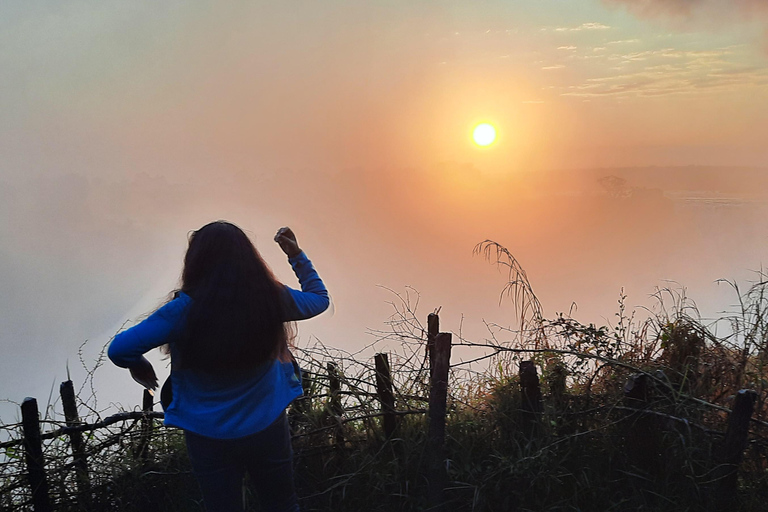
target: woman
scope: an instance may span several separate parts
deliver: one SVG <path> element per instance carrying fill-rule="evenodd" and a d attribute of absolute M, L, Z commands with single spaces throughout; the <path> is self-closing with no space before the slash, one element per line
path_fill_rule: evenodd
<path fill-rule="evenodd" d="M 128 368 L 136 381 L 150 389 L 157 388 L 157 378 L 151 364 L 142 354 L 164 344 L 171 357 L 171 378 L 173 397 L 165 412 L 165 424 L 183 429 L 191 462 L 209 511 L 242 511 L 241 484 L 247 470 L 257 489 L 263 509 L 269 511 L 299 511 L 292 474 L 292 452 L 285 408 L 302 393 L 300 374 L 288 349 L 290 321 L 310 318 L 324 311 L 329 305 L 328 292 L 289 228 L 281 228 L 274 238 L 288 257 L 303 290 L 294 290 L 278 282 L 244 232 L 233 224 L 217 220 L 191 234 L 183 268 L 181 287 L 173 299 L 140 323 L 116 336 L 109 347 L 108 356 L 118 366 Z"/>

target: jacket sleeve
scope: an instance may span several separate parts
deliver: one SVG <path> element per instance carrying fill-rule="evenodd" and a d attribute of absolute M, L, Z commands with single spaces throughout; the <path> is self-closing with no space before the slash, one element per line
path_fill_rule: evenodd
<path fill-rule="evenodd" d="M 164 305 L 144 320 L 132 327 L 116 335 L 108 347 L 108 356 L 113 363 L 120 367 L 128 368 L 137 363 L 145 353 L 168 342 L 170 337 L 179 326 L 180 321 L 188 302 L 188 296 L 181 296 Z"/>
<path fill-rule="evenodd" d="M 288 259 L 301 285 L 301 291 L 286 286 L 286 316 L 285 321 L 291 321 L 307 319 L 315 316 L 326 310 L 331 302 L 327 289 L 304 252 Z"/>

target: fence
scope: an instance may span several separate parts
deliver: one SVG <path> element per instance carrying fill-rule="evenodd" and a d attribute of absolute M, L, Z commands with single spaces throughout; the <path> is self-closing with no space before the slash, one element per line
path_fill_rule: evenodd
<path fill-rule="evenodd" d="M 29 486 L 30 502 L 17 505 L 30 505 L 35 512 L 48 512 L 55 509 L 51 499 L 42 441 L 65 437 L 69 440 L 72 462 L 66 469 L 74 474 L 77 505 L 87 510 L 90 498 L 89 468 L 83 433 L 98 431 L 115 424 L 131 421 L 140 423 L 136 453 L 139 459 L 146 461 L 149 454 L 148 446 L 154 427 L 153 420 L 164 418 L 164 413 L 154 411 L 154 397 L 148 390 L 144 390 L 141 411 L 121 412 L 94 423 L 83 423 L 79 417 L 76 396 L 72 380 L 67 380 L 60 385 L 60 397 L 65 416 L 66 425 L 43 433 L 36 398 L 26 398 L 21 405 L 21 437 L 0 443 L 1 450 L 23 447 L 26 482 L 19 481 L 2 489 L 5 494 L 25 485 Z M 414 396 L 408 398 L 429 403 L 429 410 L 421 409 L 399 410 L 395 409 L 395 394 L 388 353 L 378 353 L 374 355 L 375 373 L 375 398 L 380 404 L 378 413 L 345 417 L 345 411 L 341 401 L 343 377 L 336 362 L 327 361 L 328 395 L 307 393 L 295 402 L 291 411 L 292 417 L 310 409 L 312 400 L 328 397 L 327 408 L 333 417 L 330 425 L 297 436 L 306 436 L 322 430 L 333 430 L 337 445 L 343 445 L 344 439 L 340 425 L 354 421 L 380 418 L 385 439 L 395 437 L 398 417 L 429 412 L 428 434 L 432 448 L 428 469 L 428 479 L 435 484 L 430 486 L 434 502 L 440 502 L 442 488 L 448 480 L 445 471 L 443 447 L 444 442 L 448 375 L 452 334 L 437 332 L 437 315 L 430 315 L 429 346 L 428 344 L 430 382 L 428 399 Z M 311 391 L 317 381 L 309 371 L 302 371 L 303 387 Z"/>
<path fill-rule="evenodd" d="M 446 490 L 450 485 L 446 461 L 446 419 L 450 396 L 449 373 L 464 363 L 450 364 L 453 345 L 491 348 L 496 355 L 500 351 L 522 354 L 550 354 L 608 360 L 605 356 L 566 349 L 547 348 L 519 349 L 494 345 L 468 343 L 460 338 L 455 344 L 451 333 L 440 333 L 438 314 L 429 314 L 422 349 L 425 363 L 412 371 L 428 375 L 428 397 L 419 395 L 418 390 L 398 388 L 388 353 L 378 353 L 373 357 L 374 382 L 346 377 L 336 361 L 309 359 L 311 370 L 302 373 L 305 396 L 294 402 L 290 414 L 295 421 L 313 409 L 313 402 L 324 399 L 321 409 L 327 420 L 322 426 L 295 433 L 295 440 L 327 432 L 333 441 L 333 449 L 342 450 L 348 444 L 342 426 L 351 422 L 368 422 L 377 418 L 385 442 L 397 437 L 399 420 L 405 416 L 426 414 L 426 458 L 424 469 L 427 485 L 427 502 L 430 510 L 438 511 L 447 510 Z M 71 462 L 54 469 L 70 473 L 77 508 L 88 510 L 91 497 L 89 454 L 115 444 L 130 431 L 135 438 L 134 456 L 137 461 L 146 463 L 150 457 L 149 443 L 156 425 L 153 420 L 164 418 L 162 412 L 153 411 L 153 397 L 148 391 L 144 392 L 142 410 L 118 413 L 96 422 L 86 423 L 80 420 L 73 384 L 68 381 L 61 383 L 60 394 L 66 424 L 43 433 L 36 399 L 27 397 L 21 405 L 21 437 L 0 443 L 3 450 L 23 448 L 24 477 L 3 486 L 0 490 L 9 496 L 23 487 L 27 488 L 28 501 L 18 498 L 12 506 L 29 507 L 36 512 L 47 512 L 56 509 L 57 500 L 52 499 L 43 441 L 64 438 L 68 440 Z M 624 384 L 622 402 L 611 406 L 609 412 L 620 416 L 626 430 L 628 455 L 642 465 L 649 454 L 644 452 L 661 430 L 676 422 L 683 423 L 688 427 L 704 428 L 684 418 L 653 410 L 650 399 L 652 387 L 662 379 L 657 375 L 638 370 Z M 731 505 L 737 493 L 737 471 L 747 444 L 757 395 L 754 391 L 742 390 L 737 393 L 731 410 L 719 406 L 720 412 L 728 414 L 726 432 L 708 430 L 708 435 L 722 439 L 715 445 L 712 496 L 722 510 Z M 537 368 L 541 361 L 521 360 L 515 382 L 519 395 L 518 408 L 521 420 L 517 425 L 526 439 L 541 438 L 548 427 L 543 420 L 546 401 L 561 412 L 566 401 L 566 372 L 561 365 L 549 370 L 546 400 L 542 391 Z M 127 422 L 133 423 L 89 450 L 84 435 Z M 359 400 L 376 401 L 376 408 L 345 407 L 342 398 L 347 393 Z M 398 409 L 397 403 L 428 403 L 428 408 L 409 407 Z M 619 360 L 610 360 L 610 364 L 637 370 Z M 320 393 L 319 386 L 327 383 L 327 393 Z M 653 462 L 646 462 L 651 471 Z M 600 407 L 592 410 L 608 410 Z"/>

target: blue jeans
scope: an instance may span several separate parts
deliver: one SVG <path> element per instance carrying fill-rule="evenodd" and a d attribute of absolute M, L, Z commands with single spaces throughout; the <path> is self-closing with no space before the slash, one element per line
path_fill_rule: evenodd
<path fill-rule="evenodd" d="M 255 484 L 263 512 L 298 512 L 299 508 L 293 480 L 292 449 L 287 417 L 284 411 L 277 420 L 264 430 L 246 437 L 235 439 L 213 439 L 185 431 L 186 444 L 193 471 L 200 485 L 208 512 L 243 512 L 242 483 L 246 470 Z"/>

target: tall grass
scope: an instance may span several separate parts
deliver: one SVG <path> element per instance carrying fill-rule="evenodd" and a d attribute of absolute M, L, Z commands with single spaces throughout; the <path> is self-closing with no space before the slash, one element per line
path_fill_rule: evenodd
<path fill-rule="evenodd" d="M 746 387 L 758 392 L 748 444 L 739 472 L 739 492 L 730 509 L 750 511 L 764 510 L 768 497 L 766 401 L 768 330 L 768 276 L 761 271 L 743 292 L 735 282 L 722 282 L 724 292 L 734 295 L 736 308 L 711 321 L 703 320 L 683 288 L 658 289 L 653 306 L 637 314 L 628 311 L 622 293 L 611 325 L 584 324 L 565 314 L 547 319 L 522 268 L 505 248 L 486 240 L 476 251 L 510 271 L 504 294 L 513 300 L 516 326 L 487 325 L 487 337 L 472 341 L 454 333 L 454 343 L 476 354 L 467 362 L 452 365 L 448 390 L 447 441 L 450 511 L 713 510 L 721 466 L 718 458 L 735 392 Z M 393 311 L 386 331 L 374 332 L 378 341 L 358 353 L 347 353 L 318 343 L 296 351 L 301 367 L 309 372 L 307 396 L 296 401 L 290 411 L 296 461 L 296 479 L 303 511 L 426 511 L 426 416 L 429 372 L 425 355 L 425 326 L 421 324 L 417 293 L 409 289 L 392 301 Z M 149 463 L 134 455 L 139 430 L 129 425 L 108 433 L 93 434 L 89 441 L 94 510 L 201 510 L 199 491 L 190 472 L 180 431 L 157 427 L 151 441 Z M 381 428 L 373 362 L 366 357 L 381 343 L 399 346 L 390 356 L 399 419 L 395 436 L 387 441 Z M 47 444 L 53 492 L 61 510 L 75 510 L 66 439 L 61 437 Z M 518 367 L 521 360 L 534 360 L 541 381 L 543 413 L 531 415 L 522 405 Z M 18 509 L 26 498 L 23 489 L 8 490 L 21 471 L 16 454 L 6 453 L 6 466 L 2 466 L 0 510 Z M 329 394 L 328 361 L 336 361 L 342 385 L 340 394 Z M 244 498 L 250 510 L 259 510 L 250 486 L 245 486 Z M 631 394 L 642 384 L 642 401 Z"/>

